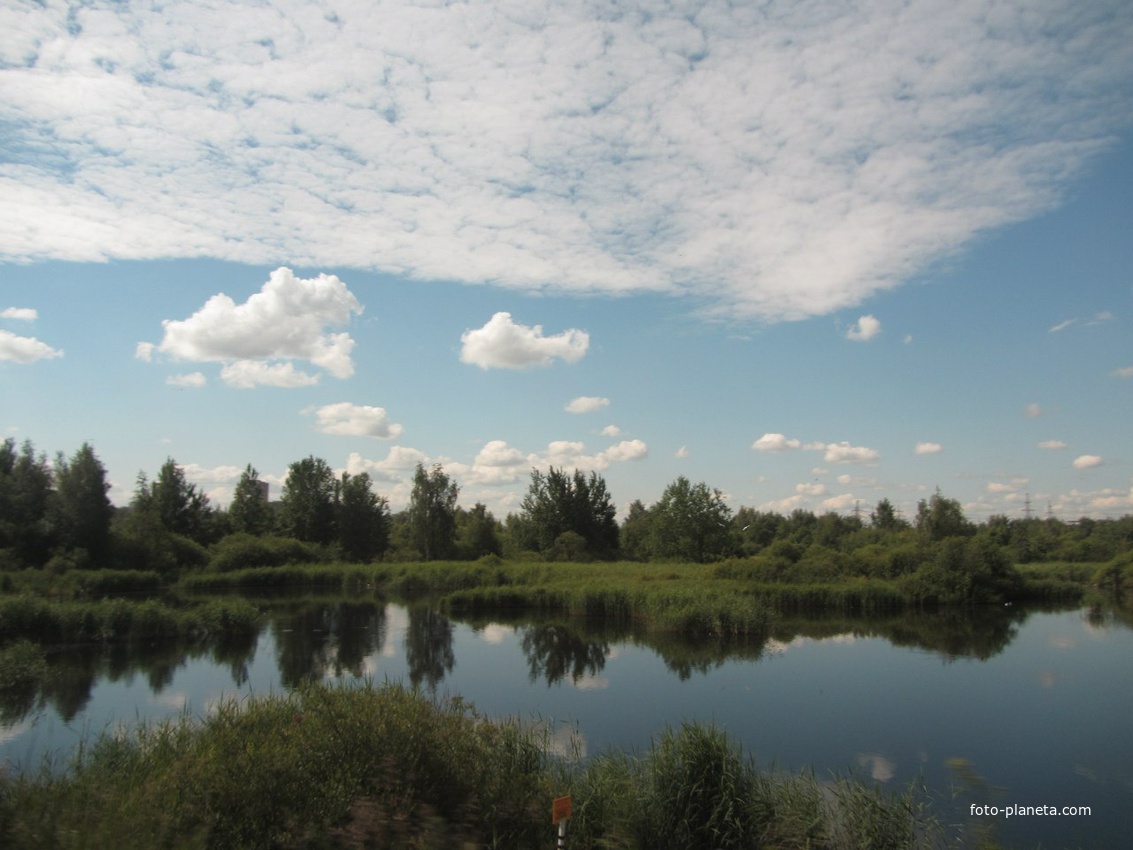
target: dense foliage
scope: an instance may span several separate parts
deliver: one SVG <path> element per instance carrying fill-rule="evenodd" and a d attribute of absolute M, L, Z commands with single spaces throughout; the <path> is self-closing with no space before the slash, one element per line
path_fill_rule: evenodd
<path fill-rule="evenodd" d="M 498 558 L 514 560 L 684 562 L 717 563 L 721 575 L 769 585 L 830 584 L 862 579 L 891 582 L 897 595 L 924 605 L 1004 601 L 1025 594 L 1060 595 L 1066 581 L 1025 579 L 1020 567 L 1037 562 L 1091 563 L 1090 578 L 1118 593 L 1132 584 L 1133 518 L 1061 520 L 994 516 L 979 525 L 967 519 L 959 502 L 936 492 L 919 503 L 912 519 L 905 518 L 884 498 L 865 516 L 795 510 L 786 516 L 745 507 L 733 514 L 719 491 L 681 477 L 669 484 L 654 505 L 632 502 L 619 528 L 616 506 L 601 474 L 559 469 L 534 470 L 519 512 L 498 521 L 482 503 L 468 510 L 457 504 L 459 487 L 441 466 L 418 466 L 408 508 L 392 516 L 386 498 L 376 493 L 368 473 L 336 475 L 325 460 L 311 456 L 290 465 L 281 500 L 272 503 L 254 467 L 246 466 L 227 511 L 214 506 L 171 457 L 151 482 L 142 472 L 129 507 L 114 509 L 108 500 L 105 470 L 89 444 L 51 464 L 28 441 L 19 447 L 11 438 L 0 444 L 0 570 L 44 569 L 57 573 L 73 568 L 132 569 L 172 578 L 203 567 L 217 573 L 336 560 L 355 562 Z"/>

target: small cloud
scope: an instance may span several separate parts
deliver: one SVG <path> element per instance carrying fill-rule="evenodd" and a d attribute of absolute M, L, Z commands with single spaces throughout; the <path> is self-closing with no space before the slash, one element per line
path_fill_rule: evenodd
<path fill-rule="evenodd" d="M 674 458 L 683 459 L 689 457 L 690 453 L 686 446 L 682 445 L 674 454 Z"/>
<path fill-rule="evenodd" d="M 570 413 L 579 414 L 594 412 L 610 404 L 609 398 L 600 397 L 592 397 L 582 396 L 574 399 L 566 405 L 565 410 Z"/>
<path fill-rule="evenodd" d="M 1065 320 L 1055 325 L 1049 329 L 1049 333 L 1058 333 L 1078 322 L 1078 318 L 1070 318 L 1072 319 Z"/>
<path fill-rule="evenodd" d="M 753 443 L 751 448 L 756 451 L 765 452 L 782 452 L 801 448 L 801 442 L 796 439 L 787 439 L 784 434 L 776 433 L 766 433 Z"/>
<path fill-rule="evenodd" d="M 325 434 L 347 436 L 363 436 L 378 439 L 396 439 L 403 431 L 401 424 L 389 423 L 386 410 L 380 407 L 362 406 L 346 402 L 323 406 L 313 411 L 316 417 L 318 430 Z M 310 408 L 303 413 L 312 412 Z"/>
<path fill-rule="evenodd" d="M 1038 442 L 1037 447 L 1044 450 L 1059 450 L 1067 448 L 1069 446 L 1066 442 L 1059 440 L 1047 440 L 1049 441 Z"/>
<path fill-rule="evenodd" d="M 221 372 L 221 378 L 228 386 L 245 389 L 260 386 L 271 386 L 285 388 L 292 388 L 310 386 L 318 383 L 319 377 L 296 369 L 292 362 L 270 363 L 259 360 L 239 360 L 225 365 Z"/>
<path fill-rule="evenodd" d="M 1133 366 L 1132 366 L 1115 369 L 1112 373 L 1114 377 L 1125 379 L 1133 378 Z"/>
<path fill-rule="evenodd" d="M 920 455 L 924 455 L 941 453 L 944 450 L 941 444 L 933 442 L 918 442 L 915 448 L 915 454 Z"/>
<path fill-rule="evenodd" d="M 48 345 L 33 337 L 21 337 L 4 330 L 0 330 L 0 361 L 10 361 L 22 364 L 28 364 L 45 359 L 51 359 L 63 356 L 64 352 Z"/>
<path fill-rule="evenodd" d="M 1090 455 L 1081 455 L 1072 462 L 1075 469 L 1086 469 L 1093 468 L 1103 465 L 1103 460 L 1100 456 Z"/>
<path fill-rule="evenodd" d="M 880 458 L 880 453 L 876 450 L 865 447 L 853 446 L 846 442 L 841 442 L 827 445 L 825 449 L 824 461 L 831 463 L 872 463 Z"/>
<path fill-rule="evenodd" d="M 913 342 L 914 338 L 912 334 L 907 334 L 903 339 L 903 344 L 910 344 Z"/>
<path fill-rule="evenodd" d="M 881 331 L 881 322 L 872 315 L 863 315 L 858 320 L 855 326 L 851 327 L 846 334 L 847 339 L 855 341 L 868 341 L 876 337 Z"/>
<path fill-rule="evenodd" d="M 5 319 L 21 321 L 34 321 L 38 318 L 38 314 L 36 310 L 31 308 L 23 308 L 9 307 L 0 312 L 0 319 Z"/>
<path fill-rule="evenodd" d="M 178 388 L 200 388 L 205 386 L 207 382 L 205 375 L 200 372 L 194 372 L 187 374 L 173 375 L 166 378 L 165 383 L 170 386 Z"/>
<path fill-rule="evenodd" d="M 136 344 L 135 353 L 135 358 L 147 362 L 151 362 L 156 347 L 153 343 L 147 342 L 140 342 Z"/>
<path fill-rule="evenodd" d="M 616 437 L 621 435 L 623 431 L 617 426 L 612 424 L 604 427 L 601 431 L 601 435 L 609 437 Z"/>
<path fill-rule="evenodd" d="M 461 361 L 484 369 L 501 368 L 518 370 L 536 366 L 550 366 L 556 357 L 570 363 L 578 361 L 587 353 L 590 336 L 584 331 L 571 329 L 550 337 L 544 336 L 542 325 L 528 326 L 515 323 L 508 312 L 497 312 L 482 328 L 466 331 L 462 336 Z"/>
<path fill-rule="evenodd" d="M 826 485 L 819 483 L 800 483 L 796 485 L 796 492 L 802 495 L 817 496 L 826 494 L 827 490 Z"/>
<path fill-rule="evenodd" d="M 646 443 L 640 440 L 621 441 L 600 453 L 604 457 L 609 461 L 623 461 L 638 460 L 647 456 L 648 450 Z"/>
<path fill-rule="evenodd" d="M 1113 313 L 1109 311 L 1103 311 L 1096 314 L 1095 315 L 1092 320 L 1087 323 L 1087 326 L 1095 325 L 1111 321 L 1114 319 Z"/>
<path fill-rule="evenodd" d="M 1031 403 L 1026 408 L 1025 413 L 1026 417 L 1032 419 L 1039 418 L 1044 415 L 1044 410 L 1038 403 Z"/>

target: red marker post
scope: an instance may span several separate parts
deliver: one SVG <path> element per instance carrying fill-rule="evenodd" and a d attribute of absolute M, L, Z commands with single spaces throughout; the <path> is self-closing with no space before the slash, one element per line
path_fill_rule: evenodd
<path fill-rule="evenodd" d="M 556 850 L 565 850 L 566 844 L 566 825 L 571 816 L 572 811 L 571 806 L 571 798 L 569 795 L 560 797 L 554 799 L 552 805 L 552 824 L 558 826 Z"/>

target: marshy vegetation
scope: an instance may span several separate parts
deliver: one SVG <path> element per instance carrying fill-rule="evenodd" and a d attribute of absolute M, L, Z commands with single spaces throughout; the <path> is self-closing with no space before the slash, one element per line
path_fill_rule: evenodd
<path fill-rule="evenodd" d="M 554 840 L 548 814 L 552 797 L 570 793 L 575 803 L 569 830 L 572 847 L 729 848 L 912 848 L 937 846 L 945 835 L 926 813 L 924 796 L 913 789 L 892 796 L 856 781 L 780 775 L 758 769 L 720 729 L 692 724 L 664 732 L 645 753 L 610 752 L 582 761 L 552 751 L 544 728 L 488 719 L 460 699 L 436 701 L 399 686 L 332 687 L 318 684 L 280 695 L 224 703 L 202 721 L 183 719 L 100 737 L 79 753 L 68 771 L 0 778 L 0 843 L 10 848 L 299 848 L 542 847 Z"/>

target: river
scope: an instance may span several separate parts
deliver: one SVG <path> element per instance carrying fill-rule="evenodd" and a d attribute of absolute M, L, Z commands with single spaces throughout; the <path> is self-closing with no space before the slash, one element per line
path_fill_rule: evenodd
<path fill-rule="evenodd" d="M 308 679 L 400 681 L 443 695 L 460 695 L 489 716 L 513 716 L 549 725 L 557 748 L 583 756 L 611 748 L 644 750 L 661 730 L 688 720 L 712 721 L 726 730 L 764 768 L 791 771 L 810 768 L 819 776 L 853 774 L 896 790 L 917 779 L 925 783 L 943 818 L 970 828 L 980 822 L 1008 847 L 1123 847 L 1133 832 L 1133 737 L 1129 730 L 1133 675 L 1133 621 L 1127 613 L 1096 610 L 1028 611 L 1018 609 L 880 618 L 784 618 L 768 642 L 693 641 L 594 622 L 497 617 L 476 621 L 452 620 L 425 604 L 299 598 L 258 602 L 268 610 L 268 622 L 257 636 L 195 648 L 172 644 L 132 647 L 58 648 L 51 653 L 51 675 L 40 691 L 8 697 L 0 706 L 0 760 L 11 770 L 35 769 L 46 760 L 63 766 L 81 742 L 108 730 L 185 713 L 199 717 L 224 699 L 279 692 Z M 1089 815 L 1006 815 L 1009 806 L 1089 807 Z M 971 806 L 998 807 L 999 816 L 973 817 Z"/>

